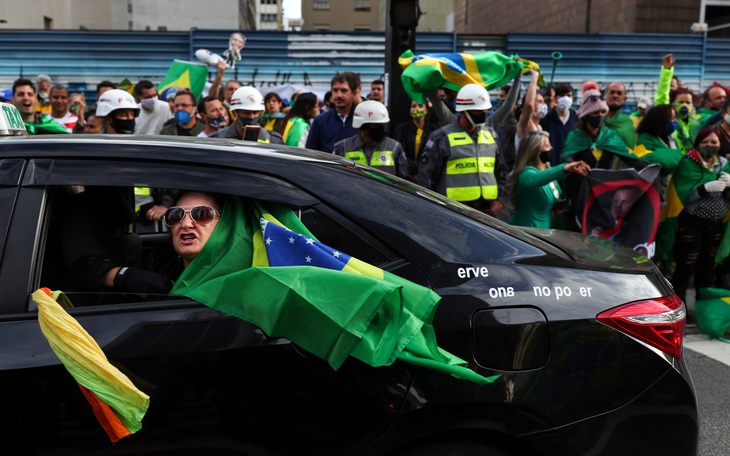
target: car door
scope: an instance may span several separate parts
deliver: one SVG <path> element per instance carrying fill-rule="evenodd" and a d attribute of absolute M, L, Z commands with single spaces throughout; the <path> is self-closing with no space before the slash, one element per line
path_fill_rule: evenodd
<path fill-rule="evenodd" d="M 357 361 L 347 361 L 339 371 L 286 340 L 268 337 L 256 326 L 184 298 L 161 296 L 131 296 L 107 291 L 68 290 L 68 295 L 78 306 L 68 311 L 101 346 L 109 360 L 152 398 L 140 432 L 119 443 L 133 450 L 153 453 L 162 439 L 166 450 L 194 454 L 217 454 L 225 448 L 228 454 L 306 453 L 341 454 L 359 449 L 381 433 L 395 417 L 411 374 L 406 366 L 373 369 Z M 0 445 L 10 449 L 49 449 L 108 448 L 110 444 L 75 383 L 49 347 L 38 326 L 36 307 L 29 294 L 40 286 L 67 286 L 64 277 L 69 252 L 105 248 L 108 235 L 119 241 L 126 252 L 142 251 L 165 240 L 165 233 L 136 233 L 133 206 L 134 188 L 187 189 L 222 193 L 278 203 L 301 210 L 304 219 L 322 225 L 361 251 L 368 261 L 385 264 L 395 259 L 373 247 L 378 241 L 300 189 L 274 177 L 239 170 L 158 162 L 142 162 L 102 159 L 42 159 L 7 164 L 16 172 L 15 186 L 0 181 L 0 199 L 15 200 L 0 268 L 0 341 L 0 397 L 7 411 L 0 426 Z M 6 205 L 0 206 L 0 229 L 6 215 Z M 79 207 L 77 196 L 91 196 Z M 98 234 L 100 226 L 107 230 L 104 236 Z M 10 172 L 3 179 L 12 183 Z"/>

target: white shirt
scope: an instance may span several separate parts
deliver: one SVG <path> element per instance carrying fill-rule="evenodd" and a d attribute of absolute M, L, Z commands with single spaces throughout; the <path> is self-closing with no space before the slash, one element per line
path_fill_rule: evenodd
<path fill-rule="evenodd" d="M 172 117 L 168 103 L 158 99 L 153 110 L 149 111 L 145 110 L 139 103 L 140 113 L 136 120 L 134 134 L 151 135 L 157 135 L 163 127 L 164 123 Z"/>

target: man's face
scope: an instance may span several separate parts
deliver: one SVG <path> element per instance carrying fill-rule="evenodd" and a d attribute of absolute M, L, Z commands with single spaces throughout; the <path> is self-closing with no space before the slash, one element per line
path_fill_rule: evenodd
<path fill-rule="evenodd" d="M 174 249 L 183 259 L 184 265 L 187 266 L 200 252 L 209 239 L 212 233 L 218 224 L 219 218 L 215 218 L 212 222 L 206 225 L 202 225 L 192 220 L 190 213 L 186 213 L 181 222 L 171 228 L 171 231 Z M 213 208 L 218 212 L 220 211 L 216 206 L 214 200 L 207 195 L 198 193 L 187 193 L 177 201 L 176 205 L 187 211 L 191 210 L 194 206 L 205 206 Z"/>
<path fill-rule="evenodd" d="M 619 83 L 611 83 L 606 89 L 606 102 L 610 110 L 615 111 L 621 109 L 624 105 L 627 98 L 626 94 L 626 90 L 623 84 Z"/>
<path fill-rule="evenodd" d="M 24 119 L 26 119 L 35 113 L 37 102 L 36 94 L 32 86 L 18 86 L 13 97 L 12 102 L 20 112 Z"/>
<path fill-rule="evenodd" d="M 244 40 L 242 35 L 237 33 L 235 33 L 231 35 L 229 42 L 229 46 L 233 49 L 237 50 L 241 50 L 243 48 L 244 44 Z"/>
<path fill-rule="evenodd" d="M 67 113 L 69 105 L 69 95 L 66 89 L 55 88 L 51 90 L 50 97 L 51 106 L 54 113 L 59 114 L 65 115 Z"/>
<path fill-rule="evenodd" d="M 226 127 L 227 121 L 227 114 L 226 109 L 223 105 L 220 100 L 214 99 L 216 100 L 209 101 L 205 103 L 206 111 L 204 118 L 205 122 L 208 126 L 212 120 L 222 117 L 226 118 L 226 122 L 219 126 L 218 128 Z"/>
<path fill-rule="evenodd" d="M 343 110 L 346 110 L 351 107 L 359 91 L 359 89 L 353 92 L 350 88 L 347 82 L 334 82 L 331 87 L 332 93 L 331 100 L 336 108 Z"/>
<path fill-rule="evenodd" d="M 724 90 L 718 87 L 712 87 L 708 92 L 709 105 L 710 105 L 709 109 L 721 110 L 723 105 L 726 98 L 726 95 Z"/>
<path fill-rule="evenodd" d="M 618 189 L 614 194 L 611 207 L 611 213 L 615 219 L 626 216 L 635 202 L 635 191 L 628 189 Z"/>
<path fill-rule="evenodd" d="M 121 110 L 117 110 L 112 113 L 113 117 L 114 117 L 121 120 L 130 120 L 135 118 L 135 114 L 134 110 L 130 109 L 119 109 Z"/>
<path fill-rule="evenodd" d="M 152 87 L 147 89 L 143 89 L 141 93 L 137 95 L 140 100 L 153 98 L 157 97 L 157 91 L 155 87 Z"/>
<path fill-rule="evenodd" d="M 192 99 L 189 95 L 185 94 L 181 94 L 175 97 L 173 105 L 175 112 L 182 111 L 186 111 L 191 117 L 190 121 L 194 121 L 195 113 L 195 106 Z"/>
<path fill-rule="evenodd" d="M 50 89 L 50 83 L 44 80 L 40 80 L 42 81 L 37 81 L 37 86 L 39 94 L 40 93 L 48 93 Z"/>
<path fill-rule="evenodd" d="M 233 94 L 240 86 L 241 85 L 236 82 L 230 82 L 226 84 L 224 92 L 225 100 L 230 103 Z"/>
<path fill-rule="evenodd" d="M 372 84 L 371 87 L 371 91 L 369 97 L 371 100 L 375 100 L 380 102 L 383 103 L 384 99 L 384 86 L 379 84 Z"/>

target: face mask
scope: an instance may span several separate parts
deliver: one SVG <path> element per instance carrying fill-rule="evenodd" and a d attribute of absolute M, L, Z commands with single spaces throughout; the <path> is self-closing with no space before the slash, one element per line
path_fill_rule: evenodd
<path fill-rule="evenodd" d="M 181 125 L 183 125 L 190 121 L 191 117 L 191 114 L 184 110 L 180 110 L 175 113 L 175 118 L 177 122 Z"/>
<path fill-rule="evenodd" d="M 477 114 L 473 114 L 466 111 L 464 111 L 469 122 L 475 127 L 480 127 L 484 125 L 486 120 L 486 111 L 481 111 Z"/>
<path fill-rule="evenodd" d="M 585 118 L 587 123 L 592 127 L 595 128 L 599 128 L 601 125 L 603 121 L 604 117 L 602 116 L 586 116 Z"/>
<path fill-rule="evenodd" d="M 219 129 L 225 127 L 227 124 L 227 120 L 226 116 L 220 116 L 222 117 L 214 118 L 210 119 L 210 125 L 215 128 Z"/>
<path fill-rule="evenodd" d="M 385 137 L 385 126 L 383 125 L 378 125 L 376 126 L 370 127 L 370 128 L 366 130 L 369 134 L 370 138 L 377 142 L 381 140 Z"/>
<path fill-rule="evenodd" d="M 539 160 L 543 163 L 547 163 L 550 161 L 553 150 L 552 149 L 545 151 L 541 151 L 539 155 Z"/>
<path fill-rule="evenodd" d="M 702 159 L 707 160 L 714 156 L 715 155 L 719 152 L 719 147 L 708 145 L 702 145 L 698 147 L 698 152 Z"/>
<path fill-rule="evenodd" d="M 144 109 L 149 111 L 154 110 L 155 104 L 156 106 L 157 97 L 153 97 L 151 98 L 143 99 L 139 102 Z"/>
<path fill-rule="evenodd" d="M 238 118 L 237 116 L 237 121 L 240 126 L 244 128 L 247 126 L 257 125 L 259 124 L 260 116 L 258 116 L 254 118 L 245 118 L 241 116 L 239 116 Z"/>
<path fill-rule="evenodd" d="M 136 125 L 135 119 L 121 119 L 113 117 L 111 123 L 112 128 L 119 134 L 134 134 L 135 123 Z"/>
<path fill-rule="evenodd" d="M 43 103 L 47 103 L 49 100 L 49 93 L 40 92 L 38 95 Z"/>
<path fill-rule="evenodd" d="M 677 125 L 677 121 L 672 121 L 667 125 L 666 132 L 665 131 L 666 136 L 670 136 L 676 129 L 678 124 Z"/>
<path fill-rule="evenodd" d="M 537 106 L 536 113 L 537 117 L 541 119 L 544 118 L 548 111 L 548 108 L 546 104 L 538 104 Z"/>
<path fill-rule="evenodd" d="M 688 104 L 682 103 L 675 103 L 674 106 L 675 112 L 677 116 L 681 118 L 685 118 L 690 114 L 692 109 L 691 108 Z"/>
<path fill-rule="evenodd" d="M 723 118 L 725 123 L 730 124 L 730 114 L 725 114 Z"/>
<path fill-rule="evenodd" d="M 572 106 L 573 102 L 572 98 L 567 96 L 561 96 L 557 101 L 557 106 L 560 111 L 564 111 L 568 109 Z"/>
<path fill-rule="evenodd" d="M 412 118 L 419 121 L 425 117 L 426 111 L 425 109 L 415 109 L 410 111 L 410 114 Z"/>

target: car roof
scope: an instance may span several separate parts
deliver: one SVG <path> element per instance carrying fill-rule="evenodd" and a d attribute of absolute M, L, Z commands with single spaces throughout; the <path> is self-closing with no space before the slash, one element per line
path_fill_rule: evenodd
<path fill-rule="evenodd" d="M 126 158 L 207 164 L 217 164 L 235 167 L 237 161 L 244 157 L 247 167 L 255 160 L 275 160 L 291 162 L 332 164 L 353 167 L 354 163 L 350 160 L 327 153 L 277 144 L 252 142 L 233 139 L 139 135 L 39 135 L 27 137 L 5 137 L 0 140 L 0 158 L 19 157 L 26 158 L 49 157 L 80 158 Z M 176 149 L 173 154 L 169 149 Z"/>

